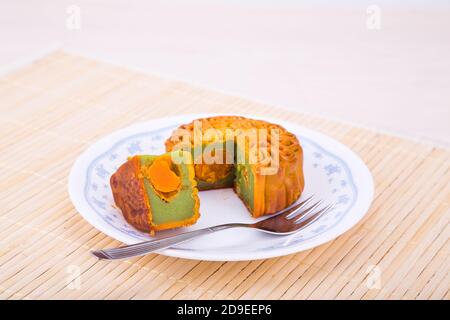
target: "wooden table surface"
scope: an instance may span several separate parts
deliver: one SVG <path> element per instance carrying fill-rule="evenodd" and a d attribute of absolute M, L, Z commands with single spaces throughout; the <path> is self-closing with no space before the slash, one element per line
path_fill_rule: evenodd
<path fill-rule="evenodd" d="M 377 299 L 448 299 L 450 284 L 449 228 L 450 208 L 450 151 L 443 149 L 308 115 L 301 114 L 192 86 L 182 82 L 166 80 L 63 52 L 58 51 L 0 78 L 0 209 L 0 297 L 11 299 L 67 299 L 71 298 L 126 299 L 178 299 L 182 298 L 263 299 Z M 99 232 L 81 218 L 70 202 L 67 191 L 68 173 L 76 157 L 93 142 L 110 132 L 133 123 L 170 115 L 200 112 L 235 112 L 269 116 L 275 119 L 288 120 L 332 136 L 350 147 L 366 162 L 374 177 L 376 189 L 374 202 L 367 216 L 356 226 L 336 239 L 313 249 L 287 256 L 265 260 L 234 262 L 192 261 L 153 254 L 120 262 L 99 261 L 88 253 L 90 249 L 116 246 L 118 242 Z"/>
<path fill-rule="evenodd" d="M 19 1 L 0 1 L 0 39 L 5 44 L 0 51 L 0 68 L 18 59 L 54 46 L 103 61 L 111 61 L 146 72 L 202 85 L 288 109 L 295 112 L 305 112 L 362 124 L 366 126 L 443 146 L 450 147 L 450 2 L 446 0 L 388 0 L 368 1 L 346 0 L 337 1 L 291 0 L 236 1 L 222 0 L 156 1 L 134 0 L 131 6 L 128 0 L 78 0 L 74 3 L 57 0 L 45 0 L 25 3 Z M 76 6 L 80 9 L 80 29 L 68 28 Z M 375 12 L 379 7 L 379 28 L 370 28 Z"/>

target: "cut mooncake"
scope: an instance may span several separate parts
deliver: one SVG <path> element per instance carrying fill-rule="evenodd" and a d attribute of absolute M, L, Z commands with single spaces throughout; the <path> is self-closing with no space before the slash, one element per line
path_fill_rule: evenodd
<path fill-rule="evenodd" d="M 287 207 L 299 198 L 304 188 L 303 161 L 303 150 L 296 136 L 278 125 L 259 120 L 255 120 L 237 116 L 219 116 L 207 118 L 198 119 L 175 130 L 165 144 L 167 151 L 180 150 L 191 153 L 194 160 L 195 176 L 199 190 L 206 190 L 232 187 L 247 207 L 253 217 L 257 217 L 274 213 Z M 205 153 L 215 160 L 223 159 L 221 161 L 206 161 Z M 256 139 L 250 139 L 252 132 L 256 132 Z M 249 161 L 252 156 L 257 157 L 258 161 Z M 274 149 L 278 152 L 275 160 Z M 217 158 L 218 151 L 223 151 Z M 260 132 L 267 134 L 261 136 Z"/>
<path fill-rule="evenodd" d="M 198 190 L 196 186 L 195 174 L 191 159 L 191 154 L 183 151 L 176 151 L 159 156 L 149 155 L 140 155 L 129 158 L 111 177 L 110 182 L 115 203 L 121 210 L 126 220 L 137 229 L 146 232 L 150 232 L 192 225 L 199 219 L 199 205 Z"/>

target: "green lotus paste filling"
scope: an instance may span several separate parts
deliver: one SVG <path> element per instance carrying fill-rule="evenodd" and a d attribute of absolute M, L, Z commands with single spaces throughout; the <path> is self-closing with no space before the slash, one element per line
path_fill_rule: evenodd
<path fill-rule="evenodd" d="M 254 183 L 254 176 L 250 165 L 246 164 L 237 164 L 235 174 L 236 175 L 235 182 L 235 189 L 237 193 L 246 204 L 252 211 L 254 207 L 254 193 L 253 189 Z"/>
<path fill-rule="evenodd" d="M 227 142 L 219 142 L 207 144 L 200 146 L 191 149 L 192 157 L 195 159 L 204 154 L 210 155 L 214 158 L 216 152 L 223 156 L 220 166 L 228 164 L 232 166 L 235 161 L 235 145 L 232 140 Z M 229 173 L 222 177 L 213 181 L 209 181 L 198 178 L 198 172 L 196 172 L 197 178 L 197 185 L 199 190 L 206 190 L 222 188 L 232 188 L 235 177 L 234 169 L 232 168 Z M 208 165 L 213 165 L 215 164 L 207 163 L 203 155 L 202 162 Z M 227 156 L 231 157 L 232 159 L 227 161 Z M 217 159 L 211 159 L 211 161 L 216 160 L 220 157 L 218 155 Z"/>
<path fill-rule="evenodd" d="M 233 185 L 235 178 L 235 174 L 233 169 L 225 178 L 217 180 L 218 181 L 213 182 L 209 182 L 197 179 L 197 183 L 198 189 L 202 191 L 204 190 L 208 190 L 222 188 L 229 188 L 233 187 Z"/>
<path fill-rule="evenodd" d="M 219 166 L 232 165 L 230 172 L 224 176 L 218 179 L 213 179 L 207 180 L 210 174 L 214 174 L 214 169 L 207 169 L 214 166 L 214 163 L 206 163 L 203 155 L 202 162 L 205 164 L 205 168 L 199 169 L 199 164 L 195 161 L 196 169 L 196 176 L 197 186 L 200 191 L 221 188 L 229 188 L 233 187 L 237 193 L 249 208 L 252 211 L 254 207 L 254 192 L 253 188 L 254 184 L 254 178 L 253 173 L 249 164 L 247 164 L 248 160 L 248 155 L 244 155 L 246 159 L 244 164 L 236 164 L 237 146 L 232 140 L 227 142 L 221 142 L 206 144 L 191 149 L 191 153 L 194 159 L 198 158 L 202 155 L 208 154 L 214 157 L 212 150 L 216 152 L 220 152 L 229 157 L 232 157 L 231 161 L 225 157 L 223 158 L 222 163 L 224 164 L 218 164 Z M 202 171 L 202 169 L 206 170 L 206 172 Z M 207 145 L 208 149 L 205 149 Z M 217 167 L 215 169 L 221 169 Z"/>
<path fill-rule="evenodd" d="M 181 164 L 175 166 L 174 169 L 176 171 L 177 175 L 181 177 L 181 183 L 180 190 L 172 197 L 167 201 L 161 198 L 161 196 L 157 193 L 148 179 L 144 177 L 144 186 L 148 196 L 152 214 L 152 220 L 155 225 L 163 224 L 164 223 L 185 220 L 193 216 L 195 204 L 195 200 L 192 196 L 193 188 L 191 181 L 189 179 L 189 174 L 187 165 Z M 145 155 L 140 157 L 141 165 L 149 167 L 158 156 Z"/>

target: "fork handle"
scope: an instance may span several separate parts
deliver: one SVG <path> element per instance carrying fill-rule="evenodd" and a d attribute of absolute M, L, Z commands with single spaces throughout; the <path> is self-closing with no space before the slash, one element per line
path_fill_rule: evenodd
<path fill-rule="evenodd" d="M 132 257 L 144 255 L 153 252 L 170 247 L 177 244 L 188 241 L 201 236 L 227 229 L 238 227 L 249 227 L 249 224 L 237 223 L 229 223 L 231 224 L 226 224 L 209 227 L 184 233 L 177 235 L 159 239 L 147 241 L 131 245 L 129 245 L 117 248 L 93 251 L 92 254 L 101 259 L 113 260 L 120 259 L 124 259 Z"/>

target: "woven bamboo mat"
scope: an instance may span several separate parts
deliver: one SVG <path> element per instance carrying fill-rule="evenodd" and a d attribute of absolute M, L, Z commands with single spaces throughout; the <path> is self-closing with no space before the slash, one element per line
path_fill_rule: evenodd
<path fill-rule="evenodd" d="M 172 299 L 237 298 L 288 299 L 321 298 L 354 299 L 391 298 L 450 299 L 449 215 L 450 211 L 450 151 L 307 115 L 295 113 L 214 92 L 182 83 L 145 75 L 115 66 L 58 51 L 0 78 L 0 293 L 1 298 L 20 299 L 119 298 Z M 68 173 L 74 160 L 88 145 L 109 132 L 136 122 L 164 116 L 199 112 L 235 112 L 269 116 L 294 122 L 320 131 L 345 143 L 362 157 L 374 175 L 376 190 L 373 206 L 364 220 L 344 235 L 315 249 L 288 256 L 260 261 L 226 262 L 193 261 L 155 255 L 118 262 L 98 261 L 89 254 L 89 249 L 116 246 L 118 242 L 100 233 L 83 220 L 73 207 L 67 195 Z"/>

